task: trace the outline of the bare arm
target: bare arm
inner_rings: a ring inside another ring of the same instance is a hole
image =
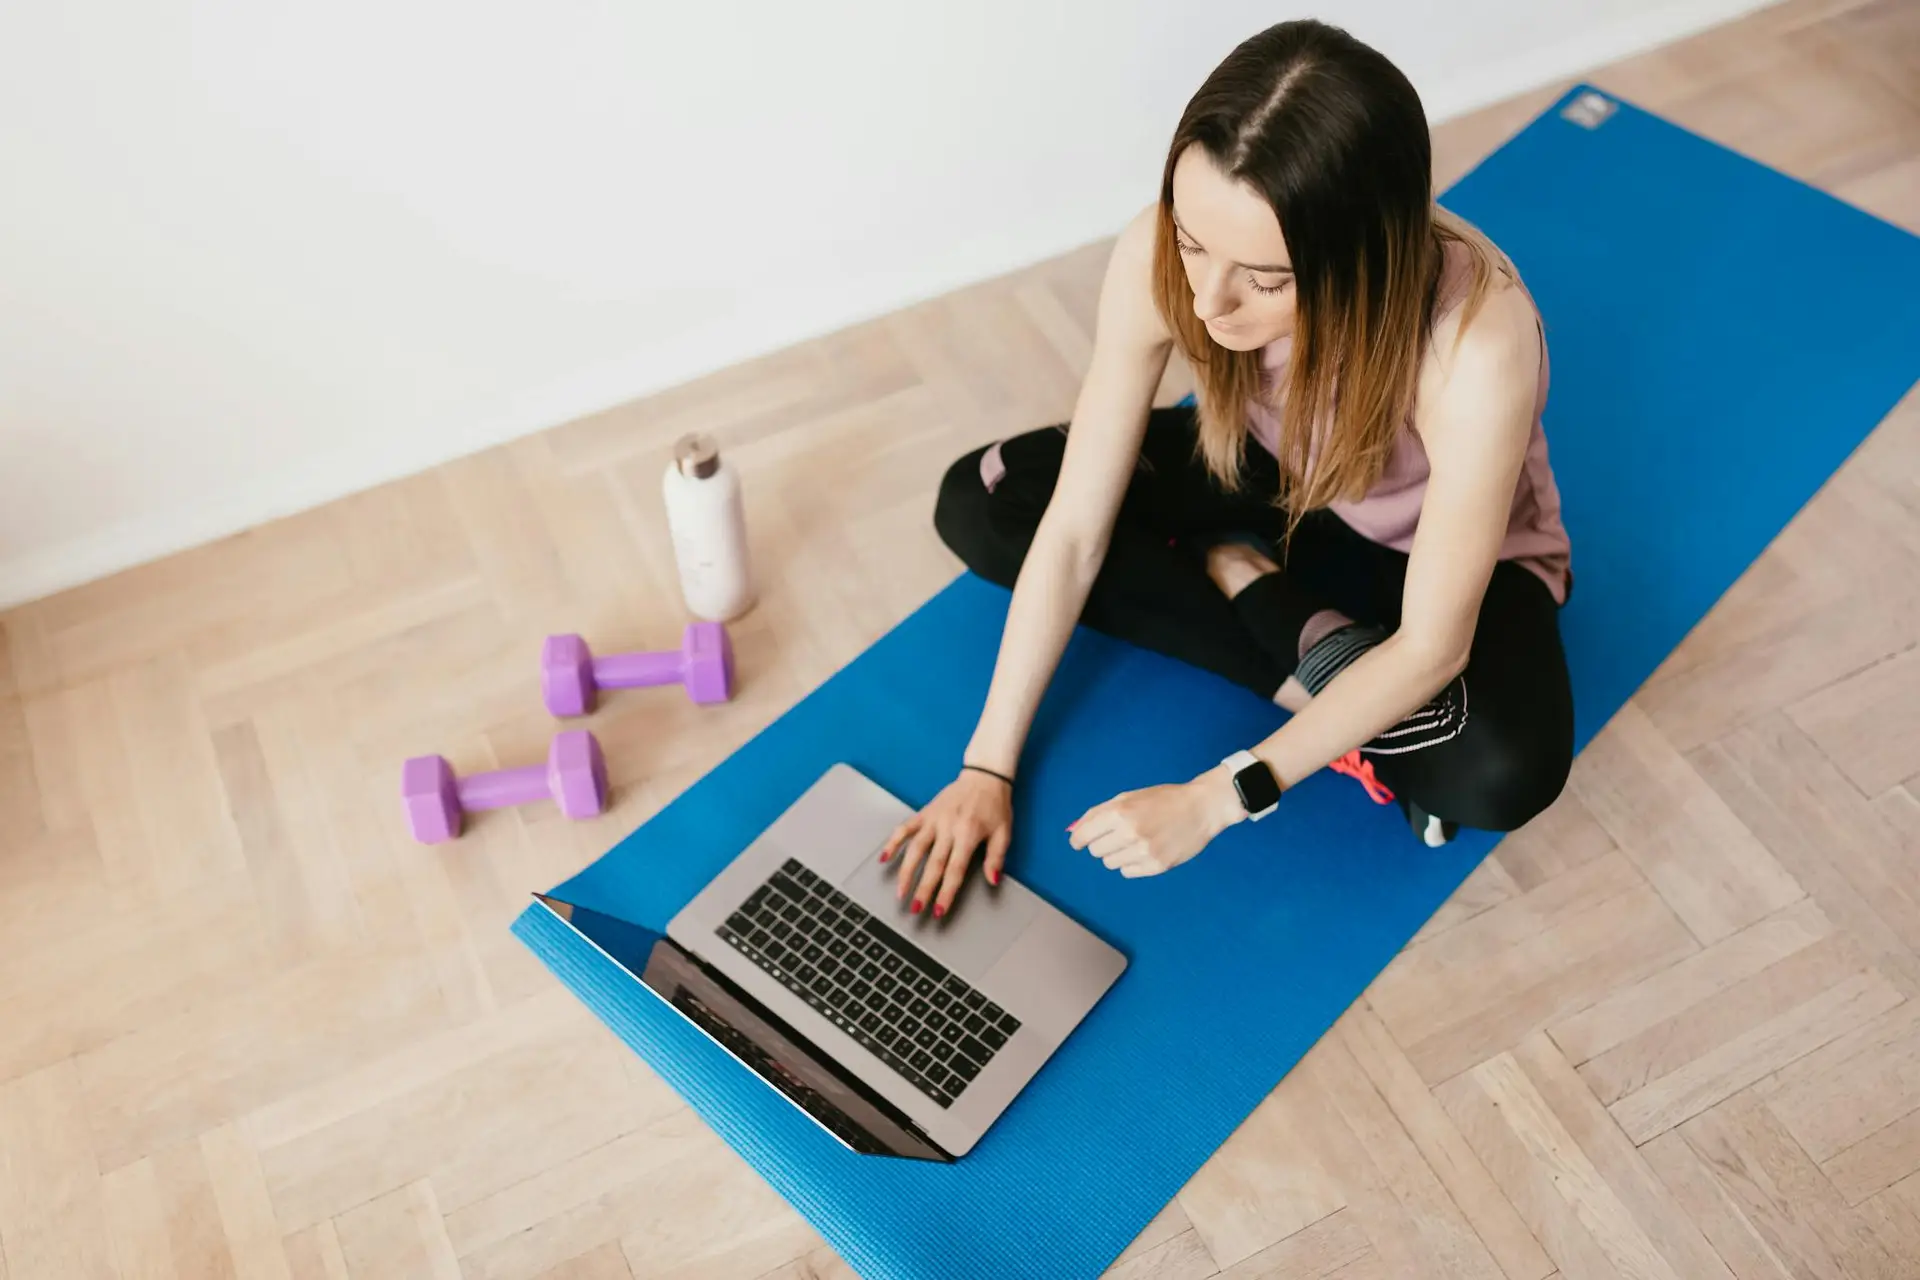
[[[1149,208],[1121,233],[1109,262],[1097,316],[1094,353],[1071,419],[1059,476],[1016,581],[993,676],[980,719],[964,756],[966,762],[1012,777],[1038,706],[1106,555],[1117,514],[1136,466],[1153,398],[1172,346],[1153,304],[1150,284],[1157,211]],[[884,862],[901,852],[896,891],[903,898],[918,879],[912,911],[930,903],[933,915],[945,914],[965,877],[974,853],[984,842],[986,879],[996,884],[1012,837],[1009,789],[978,771],[963,771],[933,801],[898,827],[878,856]]]
[[[1307,707],[1253,749],[1287,787],[1375,737],[1426,703],[1467,666],[1484,593],[1498,557],[1532,426],[1540,353],[1535,314],[1521,289],[1506,285],[1490,293],[1478,317],[1455,345],[1455,316],[1434,337],[1435,359],[1423,376],[1415,419],[1432,470],[1411,552],[1399,630],[1338,675]],[[1228,820],[1243,816],[1224,769],[1205,775]]]
[[[1151,298],[1150,275],[1155,227],[1152,207],[1134,219],[1118,239],[1106,273],[1098,311],[1093,356],[1074,409],[1057,485],[1017,577],[989,693],[964,759],[1012,776],[1035,713],[1104,560],[1119,507],[1136,465],[1153,396],[1170,356],[1171,341]]]

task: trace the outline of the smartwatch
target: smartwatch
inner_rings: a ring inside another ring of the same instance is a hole
[[[1258,821],[1276,809],[1282,794],[1282,789],[1269,766],[1249,751],[1241,750],[1232,754],[1222,762],[1230,771],[1234,787],[1245,810],[1251,820]]]

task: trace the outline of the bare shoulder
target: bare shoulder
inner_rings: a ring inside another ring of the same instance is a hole
[[[1424,406],[1478,404],[1520,398],[1532,402],[1543,354],[1538,314],[1528,293],[1505,271],[1495,271],[1481,300],[1469,318],[1466,306],[1455,307],[1436,324],[1420,379],[1419,398]]]
[[[1172,340],[1154,299],[1153,278],[1158,222],[1158,203],[1147,205],[1125,225],[1117,237],[1107,266],[1099,307],[1099,336],[1130,346],[1159,346]]]
[[[1531,431],[1543,352],[1537,312],[1527,292],[1505,271],[1496,271],[1471,318],[1457,306],[1437,324],[1420,378],[1413,422],[1431,458],[1458,453],[1474,456],[1491,447],[1504,454],[1523,450]]]

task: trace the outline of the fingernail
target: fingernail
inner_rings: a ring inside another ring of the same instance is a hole
[[[891,856],[889,852],[882,852],[879,857],[879,861],[883,863],[888,861]]]
[[[999,882],[999,874],[997,873],[989,873],[988,877],[989,883],[996,886]]]
[[[917,914],[922,911],[923,901],[919,899],[915,899],[912,904],[911,911]]]
[[[934,917],[938,918],[944,915],[946,908],[944,904],[936,904],[933,910]]]

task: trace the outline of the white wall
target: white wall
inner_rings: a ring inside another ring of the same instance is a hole
[[[675,383],[703,372],[1102,237],[1153,194],[1165,142],[1188,95],[1235,42],[1271,22],[1312,11],[1382,48],[1411,75],[1436,120],[1759,6],[1752,0],[1326,0],[1316,11],[1236,0],[554,0],[508,5],[479,0],[60,0],[0,5],[0,604],[29,598]]]

